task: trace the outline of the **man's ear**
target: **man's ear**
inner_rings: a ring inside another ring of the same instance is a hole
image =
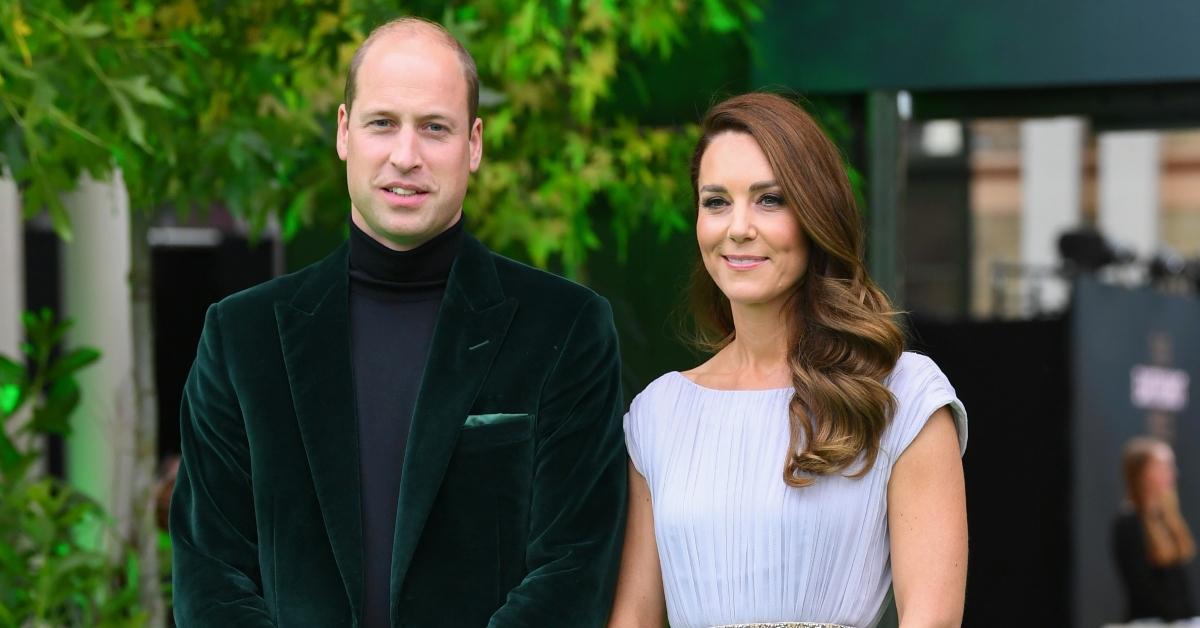
[[[483,122],[481,118],[476,117],[472,125],[469,139],[470,161],[470,172],[476,172],[481,162],[483,150]]]
[[[344,161],[348,158],[348,137],[349,113],[345,104],[340,104],[338,111],[336,146],[339,158]]]

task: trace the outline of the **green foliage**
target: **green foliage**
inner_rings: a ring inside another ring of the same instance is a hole
[[[687,186],[687,165],[698,132],[694,124],[681,124],[673,128],[646,128],[617,108],[599,107],[610,95],[619,70],[634,68],[638,58],[653,55],[667,58],[680,43],[685,31],[716,33],[735,30],[757,15],[754,3],[712,1],[702,3],[647,1],[622,3],[599,1],[546,3],[529,0],[513,0],[474,4],[447,12],[449,24],[468,42],[480,64],[483,81],[504,96],[485,116],[486,163],[474,183],[474,198],[483,216],[477,231],[493,245],[504,250],[519,242],[533,261],[544,265],[557,254],[568,273],[583,266],[588,250],[601,246],[593,225],[594,212],[601,202],[611,209],[618,250],[625,250],[630,231],[647,221],[664,233],[685,228],[692,195]]]
[[[306,224],[343,225],[348,207],[343,170],[333,147],[336,112],[350,55],[375,24],[404,13],[437,19],[464,41],[477,60],[484,88],[485,160],[466,204],[474,231],[498,249],[522,252],[542,266],[557,258],[568,272],[580,269],[589,251],[600,245],[593,226],[598,206],[611,208],[619,248],[645,220],[663,233],[684,228],[691,195],[686,189],[687,156],[696,132],[693,124],[650,129],[611,105],[614,82],[641,59],[671,56],[687,34],[737,38],[760,13],[756,0],[554,0],[431,1],[315,0],[231,3],[218,0],[99,0],[85,4],[55,0],[0,0],[0,101],[9,117],[0,122],[0,153],[22,188],[27,215],[48,208],[60,233],[69,238],[70,228],[57,198],[85,169],[100,178],[119,165],[135,208],[172,206],[184,213],[222,203],[258,229],[274,214],[288,236]]]
[[[137,566],[130,551],[115,559],[94,536],[108,531],[107,518],[101,505],[57,479],[39,474],[34,466],[40,456],[33,444],[43,434],[70,434],[69,418],[80,398],[73,374],[100,358],[96,350],[82,348],[56,358],[51,353],[69,326],[55,321],[48,310],[24,314],[27,342],[22,349],[32,368],[10,357],[0,356],[0,433],[0,626],[143,626],[148,618],[138,609]],[[18,427],[15,419],[28,413],[29,420]]]

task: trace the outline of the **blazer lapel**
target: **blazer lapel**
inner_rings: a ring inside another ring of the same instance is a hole
[[[412,558],[456,443],[460,429],[503,341],[517,306],[516,299],[504,298],[491,254],[483,245],[466,235],[450,274],[436,325],[406,447],[398,506],[396,533],[394,541],[391,582],[392,618],[397,621],[399,594]]]
[[[361,499],[358,432],[350,353],[348,286],[348,246],[344,245],[320,263],[290,302],[276,302],[275,311],[293,403],[317,497],[336,563],[355,617],[360,617],[363,585]]]

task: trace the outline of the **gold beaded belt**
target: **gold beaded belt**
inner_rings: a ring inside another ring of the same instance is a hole
[[[853,628],[839,624],[825,623],[801,622],[776,622],[773,623],[725,624],[727,625],[714,626],[711,628]]]

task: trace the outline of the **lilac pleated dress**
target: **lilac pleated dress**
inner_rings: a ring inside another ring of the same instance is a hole
[[[874,468],[858,480],[840,476],[822,477],[806,488],[790,488],[782,479],[788,442],[788,406],[792,388],[732,391],[704,388],[676,371],[659,377],[637,396],[624,420],[628,449],[635,467],[646,478],[652,496],[655,531],[671,628],[701,628],[729,624],[788,622],[823,622],[863,628],[874,626],[885,608],[892,580],[888,531],[886,489],[893,465],[935,410],[948,405],[957,424],[960,452],[965,450],[967,435],[966,412],[949,382],[933,360],[918,354],[904,353],[885,382],[898,401],[896,413],[882,435],[880,453]]]

